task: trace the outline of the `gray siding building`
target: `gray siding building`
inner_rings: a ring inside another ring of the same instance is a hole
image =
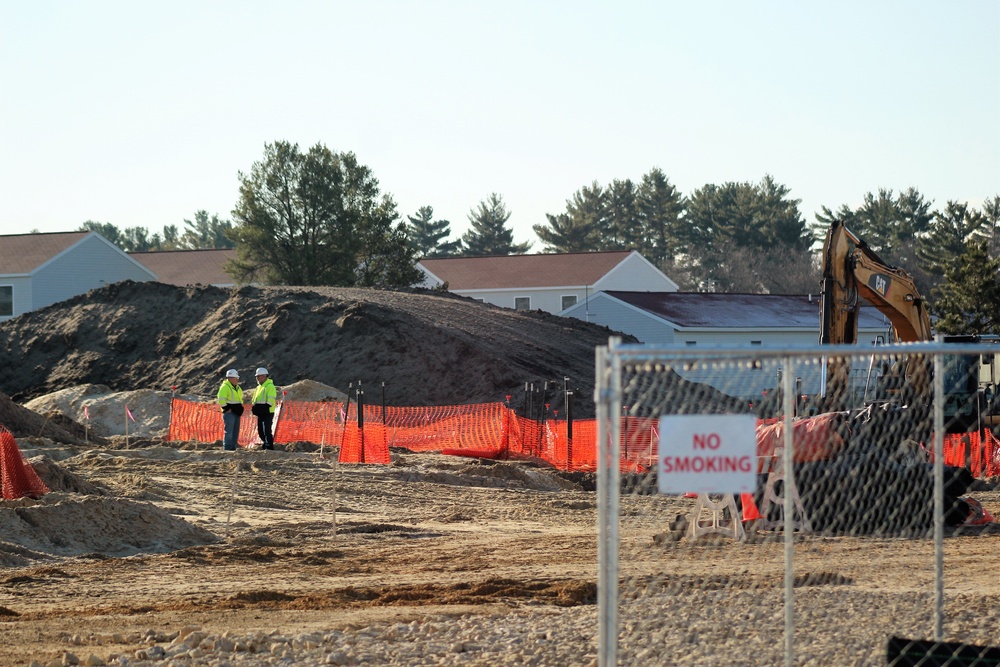
[[[637,251],[610,251],[606,252],[552,253],[501,256],[424,258],[416,265],[426,276],[421,286],[432,288],[444,286],[451,292],[503,307],[525,310],[541,310],[555,314],[586,300],[592,295],[602,290],[647,290],[661,292],[677,291],[678,286]]]
[[[157,275],[95,232],[68,232],[0,236],[0,321],[67,299],[105,285],[125,280],[144,281],[155,280]]]

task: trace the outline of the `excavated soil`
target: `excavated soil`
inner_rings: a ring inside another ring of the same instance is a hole
[[[254,386],[253,371],[258,366],[267,366],[277,386],[312,380],[345,391],[361,382],[367,403],[382,402],[383,383],[386,404],[407,406],[460,404],[522,399],[525,382],[553,383],[549,399],[558,406],[562,395],[554,393],[566,377],[577,391],[579,416],[593,415],[594,350],[614,334],[607,328],[538,311],[515,311],[436,291],[391,291],[339,288],[177,287],[156,283],[122,282],[0,323],[0,390],[18,402],[79,385],[105,385],[116,391],[175,388],[184,394],[214,395],[228,367],[240,370],[246,388]]]

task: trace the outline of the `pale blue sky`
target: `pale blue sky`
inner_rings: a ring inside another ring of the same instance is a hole
[[[0,0],[0,234],[73,230],[87,219],[160,231],[165,224],[183,225],[199,208],[228,218],[238,196],[238,175],[262,157],[264,143],[281,140],[354,152],[395,199],[403,216],[426,204],[452,223],[453,239],[468,228],[467,212],[494,191],[507,201],[516,241],[537,240],[530,227],[565,209],[565,201],[583,185],[640,176],[658,166],[685,195],[708,183],[758,181],[767,173],[790,189],[808,223],[821,206],[858,205],[867,191],[916,187],[939,208],[950,198],[976,205],[1000,191],[1000,3],[995,0],[822,2],[787,1],[531,2],[426,1],[146,2]]]

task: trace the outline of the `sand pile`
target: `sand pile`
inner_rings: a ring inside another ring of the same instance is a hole
[[[0,424],[6,427],[16,437],[46,437],[63,444],[81,445],[86,444],[82,428],[77,432],[73,422],[58,415],[45,416],[15,403],[5,394],[0,393]]]
[[[25,407],[40,413],[60,413],[83,425],[88,425],[90,434],[97,437],[106,437],[126,434],[126,420],[129,435],[140,437],[164,437],[168,434],[172,392],[149,389],[115,392],[105,385],[83,384],[40,396],[25,403]],[[177,395],[187,400],[206,401],[213,397],[194,395]],[[126,406],[134,419],[127,418]]]
[[[46,421],[51,425],[71,423],[81,438],[87,437],[91,441],[126,435],[126,419],[128,419],[128,435],[140,438],[167,437],[169,428],[172,392],[149,389],[116,392],[106,385],[84,384],[37,397],[25,403],[23,408],[42,415],[36,422],[42,427]],[[347,395],[338,389],[310,380],[301,380],[285,387],[278,387],[279,399],[302,401],[347,401]],[[210,395],[177,394],[177,398],[199,402],[211,402],[215,397]],[[256,383],[243,382],[246,401]],[[38,435],[35,431],[14,434],[18,436]],[[126,405],[135,421],[127,418]]]
[[[54,491],[37,500],[22,500],[0,503],[0,566],[19,566],[54,555],[59,556],[73,556],[96,553],[106,556],[121,557],[142,553],[164,553],[191,546],[215,542],[219,539],[208,531],[193,525],[153,505],[124,499],[98,496],[81,496]]]
[[[309,379],[304,379],[286,386],[278,386],[279,398],[291,401],[347,401],[347,394],[340,390]]]

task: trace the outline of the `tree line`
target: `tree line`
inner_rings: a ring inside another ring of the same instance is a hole
[[[978,209],[950,200],[939,211],[916,190],[867,192],[860,207],[823,208],[808,225],[789,189],[767,174],[758,182],[710,183],[686,195],[679,191],[660,168],[654,168],[637,180],[617,179],[605,186],[593,181],[570,195],[564,211],[547,214],[545,223],[532,225],[544,252],[582,252],[636,249],[685,290],[758,293],[816,293],[819,285],[818,245],[832,220],[841,219],[889,263],[906,269],[929,301],[941,332],[1000,333],[1000,194]],[[158,235],[137,227],[120,230],[107,223],[83,223],[129,251],[235,247],[239,256],[225,267],[235,280],[273,284],[384,287],[415,285],[422,277],[415,263],[422,257],[524,254],[531,249],[531,242],[515,243],[508,222],[511,214],[501,196],[494,192],[469,211],[469,230],[453,240],[450,221],[436,218],[430,204],[403,219],[391,195],[382,192],[373,172],[350,152],[335,152],[320,143],[302,152],[297,144],[279,141],[265,146],[263,158],[238,175],[240,192],[229,222],[201,210],[181,229],[169,225]]]

